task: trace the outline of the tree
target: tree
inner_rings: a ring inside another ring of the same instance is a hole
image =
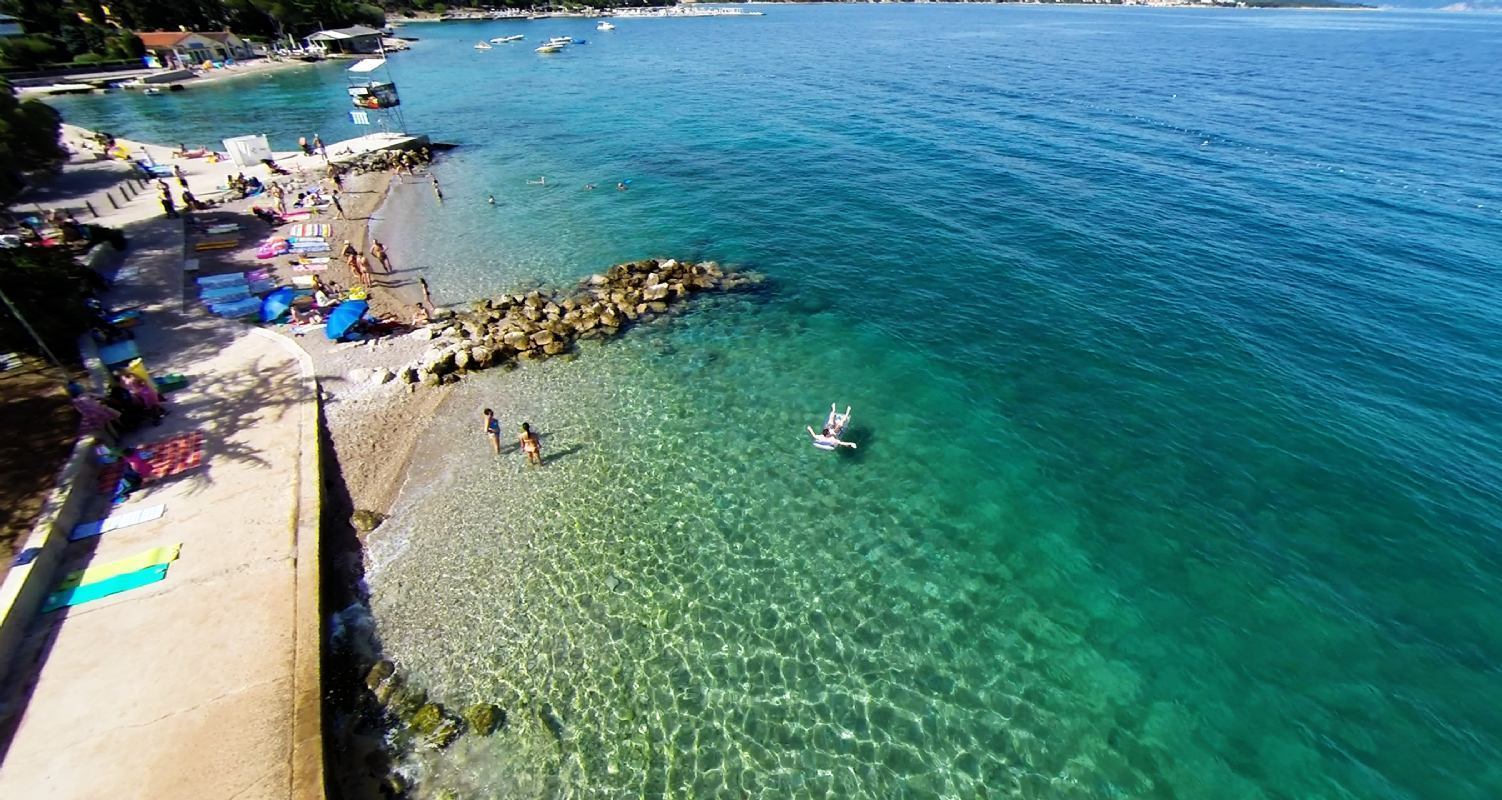
[[[66,159],[67,155],[61,144],[61,118],[53,108],[37,100],[19,101],[10,85],[0,79],[0,206],[8,206],[26,185],[29,174],[55,172]]]

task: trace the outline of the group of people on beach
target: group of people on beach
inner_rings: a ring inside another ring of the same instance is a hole
[[[529,423],[524,421],[520,425],[520,431],[518,436],[519,450],[527,459],[530,465],[543,466],[544,462],[541,455],[541,447],[540,440],[536,433],[531,430]],[[483,432],[490,442],[496,455],[501,455],[501,426],[492,409],[486,407],[483,411]]]

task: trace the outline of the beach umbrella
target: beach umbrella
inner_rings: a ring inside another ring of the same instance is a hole
[[[352,300],[341,303],[328,315],[326,322],[326,332],[329,340],[339,340],[363,317],[368,308],[368,302]]]
[[[266,322],[274,321],[286,313],[291,306],[295,293],[294,289],[290,287],[282,287],[271,292],[264,298],[261,306],[260,317],[261,321]]]

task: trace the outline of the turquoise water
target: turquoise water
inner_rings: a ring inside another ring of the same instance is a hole
[[[419,185],[398,190],[386,213],[423,224],[384,232],[405,267],[424,268],[440,300],[459,300],[534,280],[572,280],[615,261],[655,254],[717,259],[770,274],[769,293],[722,299],[564,362],[471,378],[429,429],[396,515],[371,542],[373,606],[387,650],[451,704],[498,697],[513,713],[506,733],[413,761],[429,794],[448,786],[470,797],[1494,798],[1502,795],[1502,588],[1497,265],[1501,263],[1502,18],[1474,15],[935,6],[770,7],[760,19],[626,21],[610,34],[580,22],[411,25],[419,47],[395,62],[409,124],[464,146],[438,167],[447,203]],[[247,132],[253,115],[282,148],[307,128],[342,137],[342,75],[324,66],[230,90],[59,102],[70,121],[168,141]],[[493,457],[477,432],[480,406],[539,427],[555,460],[543,471]],[[810,449],[802,432],[833,401],[854,406],[856,451],[833,456]],[[475,53],[469,44],[507,32],[584,35],[591,43],[549,59],[515,47]]]

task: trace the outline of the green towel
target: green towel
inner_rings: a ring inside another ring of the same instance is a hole
[[[66,575],[54,591],[61,591],[100,582],[127,573],[158,565],[166,564],[178,558],[182,543],[159,547],[127,558],[75,571]]]
[[[46,613],[66,607],[88,602],[163,580],[168,570],[168,564],[159,564],[139,570],[122,574],[94,583],[53,592],[45,599],[41,612]]]

